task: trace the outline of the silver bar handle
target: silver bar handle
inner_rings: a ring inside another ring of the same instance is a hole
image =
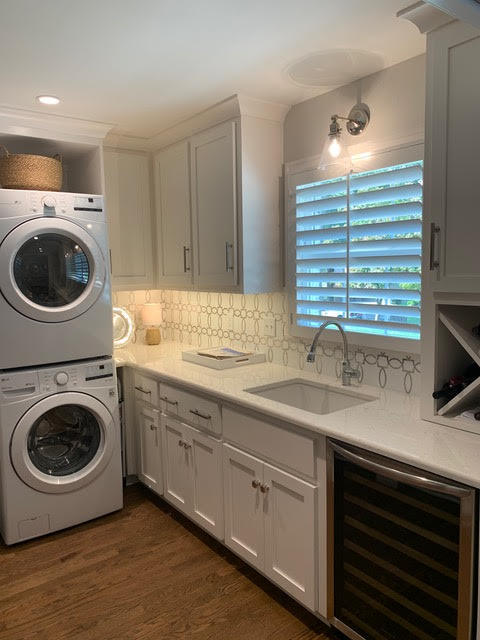
[[[196,409],[192,410],[189,410],[190,413],[200,418],[207,420],[211,420],[212,416],[210,415],[203,414]]]
[[[175,401],[169,400],[167,396],[162,396],[161,399],[162,400],[168,404],[172,405],[173,406],[178,406],[178,401]]]
[[[141,387],[137,386],[134,386],[135,390],[139,391],[144,394],[149,395],[151,395],[151,390],[146,390]]]
[[[435,249],[436,241],[435,243],[436,236],[440,231],[440,227],[436,223],[432,222],[430,226],[430,259],[429,261],[430,271],[437,269],[440,265],[439,261],[435,256]]]
[[[189,253],[190,249],[188,246],[184,245],[183,248],[183,257],[184,269],[184,273],[186,273],[190,271],[190,268],[187,264],[187,253]]]
[[[336,443],[330,440],[329,445],[335,452],[345,459],[375,473],[378,473],[397,481],[402,482],[420,488],[427,489],[459,497],[466,496],[472,493],[472,489],[458,485],[446,483],[429,477],[416,474],[401,469],[402,463],[396,463],[393,461],[387,466],[375,459],[376,455],[371,453],[372,457],[366,452],[353,451],[345,446]]]
[[[230,258],[229,256],[231,248],[233,251],[233,244],[227,241],[225,244],[225,264],[226,270],[227,272],[232,271],[234,270],[233,264],[230,263]],[[232,257],[233,259],[233,254]]]

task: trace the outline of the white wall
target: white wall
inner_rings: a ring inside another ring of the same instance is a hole
[[[425,56],[421,55],[320,96],[308,100],[292,107],[285,120],[285,163],[318,155],[322,152],[327,135],[331,115],[336,114],[346,116],[353,105],[358,101],[367,103],[371,111],[371,122],[366,131],[357,138],[345,133],[344,144],[355,145],[355,153],[374,148],[384,148],[424,138],[425,87]]]

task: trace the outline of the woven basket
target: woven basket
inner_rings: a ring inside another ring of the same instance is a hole
[[[3,149],[4,155],[0,157],[0,184],[2,188],[11,189],[23,189],[47,191],[60,191],[62,186],[62,166],[61,157],[57,155],[53,157],[25,154],[10,154],[4,146],[0,144],[0,153]]]

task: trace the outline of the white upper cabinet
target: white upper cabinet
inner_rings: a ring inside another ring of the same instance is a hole
[[[159,286],[168,286],[184,288],[192,288],[193,282],[190,188],[190,169],[189,142],[183,141],[157,153],[154,157],[154,171],[156,206],[158,259],[157,264],[157,280]]]
[[[152,225],[150,189],[150,161],[147,154],[128,151],[104,149],[104,168],[106,209],[109,226],[112,278],[113,286],[125,288],[150,288],[154,285],[153,262]]]
[[[200,289],[216,287],[225,288],[234,288],[238,281],[238,273],[236,263],[237,241],[237,163],[236,122],[232,121],[212,128],[191,138],[191,169],[192,181],[191,186],[194,240],[195,244],[195,259],[197,282]]]
[[[424,237],[426,239],[424,268],[430,275],[427,281],[433,291],[450,293],[478,293],[480,289],[480,261],[478,257],[478,240],[480,236],[480,181],[477,176],[480,157],[480,129],[477,125],[480,101],[480,83],[478,79],[478,63],[480,59],[480,31],[459,22],[454,22],[429,33],[427,55],[427,88]]]
[[[159,259],[159,286],[175,288],[246,293],[256,293],[278,290],[282,283],[281,272],[280,202],[283,155],[283,113],[268,106],[258,115],[243,114],[238,99],[232,99],[226,119],[224,110],[214,126],[206,127],[204,117],[193,118],[188,134],[195,133],[155,154],[156,201]]]

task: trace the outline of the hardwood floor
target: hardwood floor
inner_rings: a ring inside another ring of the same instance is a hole
[[[334,637],[324,625],[165,503],[138,485],[126,491],[125,508],[120,512],[68,530],[9,548],[0,545],[0,640],[188,640],[330,640]]]

